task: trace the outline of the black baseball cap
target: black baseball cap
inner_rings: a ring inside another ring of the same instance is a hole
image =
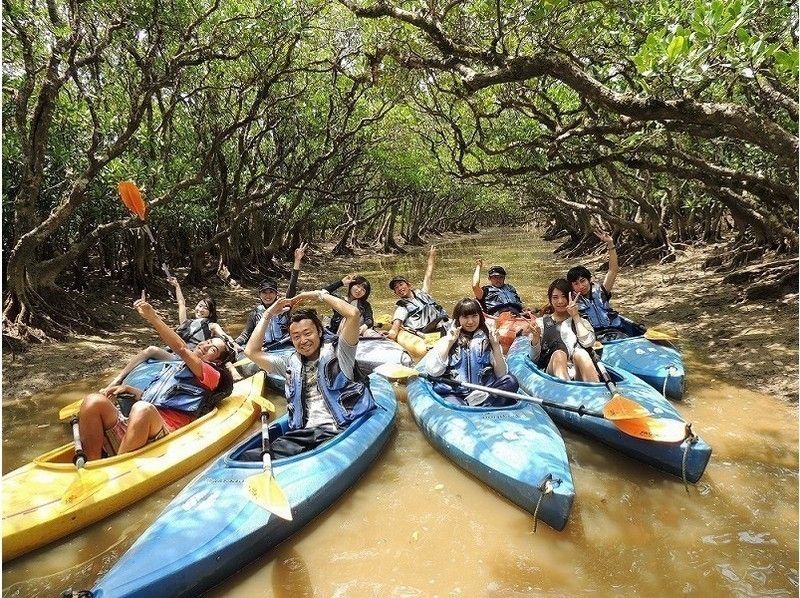
[[[396,284],[400,282],[404,282],[409,283],[409,282],[405,277],[401,276],[394,276],[389,282],[389,288],[393,291]]]
[[[259,292],[270,289],[278,291],[278,287],[274,279],[266,278],[261,283],[259,287]]]
[[[497,275],[506,276],[506,271],[503,267],[498,265],[494,265],[489,268],[488,272],[488,276],[491,276],[497,274]]]

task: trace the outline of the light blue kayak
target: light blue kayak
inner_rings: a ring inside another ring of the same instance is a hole
[[[639,439],[625,434],[612,421],[553,408],[544,407],[548,414],[557,423],[596,439],[634,458],[694,483],[700,479],[711,456],[711,447],[696,435],[690,440],[672,443]],[[584,406],[588,411],[600,412],[612,396],[604,384],[560,380],[539,369],[528,357],[529,343],[527,338],[521,337],[516,340],[509,351],[507,359],[509,370],[518,378],[521,388],[540,399],[573,407]],[[683,420],[668,400],[650,386],[628,372],[611,367],[606,367],[620,394],[637,402],[647,409],[657,418]]]
[[[603,363],[616,368],[625,370],[649,384],[668,398],[678,400],[683,397],[685,381],[685,371],[682,356],[675,348],[646,339],[643,335],[647,329],[630,320],[620,316],[624,324],[622,329],[629,337],[612,340],[603,340],[602,335],[598,334],[603,345],[600,355]]]
[[[504,407],[472,407],[450,403],[434,392],[429,381],[417,378],[408,384],[408,404],[418,425],[430,442],[448,458],[513,502],[557,530],[562,530],[566,524],[575,494],[565,446],[560,434],[550,418],[539,405],[522,401]]]
[[[333,503],[363,475],[386,443],[394,426],[397,406],[392,385],[374,374],[369,381],[378,406],[337,435],[312,451],[273,462],[273,473],[291,505],[293,520],[287,521],[268,512],[247,498],[243,482],[252,475],[262,475],[261,462],[246,462],[239,459],[244,450],[261,447],[260,432],[222,457],[187,486],[167,507],[147,530],[99,581],[91,594],[97,598],[197,596],[237,571],[297,531]],[[287,420],[285,415],[270,426],[270,436],[276,436],[286,429]]]

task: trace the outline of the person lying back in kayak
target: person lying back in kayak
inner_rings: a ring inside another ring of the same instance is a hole
[[[431,283],[436,252],[435,246],[431,246],[421,290],[415,290],[404,276],[394,276],[389,283],[389,287],[399,299],[396,303],[397,307],[392,317],[392,326],[387,335],[391,340],[395,340],[402,326],[414,332],[421,333],[439,332],[443,335],[446,331],[447,313],[433,298],[430,294]]]
[[[292,299],[279,299],[266,310],[245,349],[246,355],[266,372],[285,376],[289,432],[271,442],[271,450],[274,458],[287,457],[307,451],[331,438],[374,407],[375,403],[366,378],[359,372],[355,359],[359,337],[360,315],[359,308],[323,290],[303,292]],[[272,318],[282,315],[288,308],[312,300],[321,301],[344,317],[339,336],[325,341],[323,325],[314,309],[296,309],[289,313],[289,334],[295,350],[291,355],[277,355],[266,352],[257,339],[268,329]],[[261,461],[261,451],[247,451],[244,459]]]
[[[505,282],[506,272],[502,266],[496,265],[490,267],[488,273],[489,285],[480,286],[480,276],[484,261],[480,256],[478,258],[472,281],[472,287],[475,298],[480,302],[485,312],[490,315],[497,315],[504,312],[509,312],[518,316],[523,310],[523,303],[515,288]]]
[[[586,319],[581,317],[577,305],[578,295],[571,292],[569,283],[564,279],[555,279],[548,288],[548,313],[532,322],[528,327],[531,360],[541,369],[545,369],[549,374],[565,380],[573,379],[592,382],[599,382],[598,374],[586,347],[590,350],[595,338],[592,326]],[[570,370],[574,370],[574,375],[570,376]]]
[[[188,318],[185,301],[181,288],[176,278],[171,276],[166,280],[173,285],[178,304],[179,324],[175,331],[191,351],[201,342],[206,341],[214,337],[220,338],[227,343],[233,343],[233,339],[226,333],[218,323],[216,303],[212,297],[206,296],[201,299],[195,307],[194,318]],[[150,359],[166,361],[181,359],[169,349],[156,346],[150,346],[138,353],[128,361],[125,366],[108,385],[109,387],[119,385],[136,366]]]
[[[233,385],[230,373],[223,366],[234,354],[234,347],[218,337],[202,341],[192,350],[157,314],[145,299],[139,299],[133,304],[139,314],[152,325],[163,341],[172,349],[179,360],[165,362],[158,376],[143,390],[124,384],[108,387],[101,392],[88,395],[82,403],[79,414],[79,427],[82,446],[89,460],[100,458],[103,452],[110,456],[135,450],[193,421],[196,417],[213,408],[216,402],[229,395]],[[119,395],[131,395],[135,401],[126,419],[112,399]]]
[[[578,308],[582,316],[588,320],[603,339],[623,338],[627,335],[621,330],[622,322],[617,312],[610,307],[611,292],[619,271],[617,254],[613,238],[605,231],[599,230],[593,232],[601,241],[605,242],[609,253],[609,262],[608,269],[602,285],[592,281],[592,273],[582,265],[571,268],[567,273],[567,279],[571,286],[572,291],[579,295]]]
[[[335,280],[324,288],[330,293],[334,293],[338,289],[343,286],[347,286],[347,295],[345,300],[359,309],[360,315],[360,325],[359,332],[360,336],[364,336],[367,331],[372,329],[374,325],[374,316],[372,307],[368,300],[371,290],[371,286],[369,282],[365,277],[353,273],[347,275],[340,280]],[[343,318],[339,313],[334,310],[327,329],[336,334],[340,333],[340,328],[343,322]]]
[[[275,303],[278,298],[278,287],[274,279],[266,278],[261,283],[259,287],[260,304],[253,309],[250,314],[244,328],[235,341],[240,347],[244,347],[248,342],[266,310]],[[281,344],[288,341],[288,318],[286,314],[282,314],[272,319],[270,327],[264,331],[262,343],[264,347]],[[302,261],[307,248],[307,243],[303,243],[295,250],[293,267],[286,294],[287,299],[296,295],[297,283]]]
[[[476,299],[464,298],[455,304],[452,315],[453,322],[445,336],[437,341],[418,366],[420,370],[431,375],[449,378],[464,382],[483,385],[515,393],[519,387],[517,379],[509,373],[497,332],[488,330],[481,305]],[[462,387],[453,388],[443,383],[434,383],[433,388],[436,393],[453,402],[475,406],[500,406],[513,403],[514,401],[491,395],[484,391],[470,389]]]

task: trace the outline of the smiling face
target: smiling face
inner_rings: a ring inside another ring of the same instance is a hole
[[[269,307],[271,305],[276,301],[278,294],[276,289],[263,289],[259,292],[259,296],[262,303],[265,307]]]
[[[296,351],[302,356],[306,358],[313,358],[317,356],[319,352],[321,344],[321,339],[319,330],[311,319],[304,319],[291,323],[289,327],[289,333],[291,341]]]
[[[570,298],[561,290],[557,288],[554,288],[550,298],[550,303],[555,314],[563,315],[567,313],[567,306]]]
[[[351,298],[355,299],[359,299],[363,298],[366,294],[366,287],[362,284],[354,284],[350,286],[349,293]]]
[[[216,338],[211,339],[200,342],[194,350],[194,353],[202,360],[206,362],[218,362],[227,352],[227,348],[223,340]]]
[[[409,283],[405,281],[399,281],[394,285],[393,290],[396,296],[400,298],[411,298],[412,294],[412,290]]]
[[[480,324],[480,315],[476,313],[477,314],[459,315],[458,322],[461,327],[463,331],[470,333],[475,332],[478,328]]]
[[[195,318],[205,318],[209,317],[210,313],[209,307],[205,300],[201,300],[196,306],[195,311]]]
[[[492,274],[488,277],[491,285],[498,288],[503,286],[505,279],[505,275],[499,274]]]
[[[583,296],[588,297],[590,293],[590,289],[591,285],[590,280],[584,277],[581,277],[571,283],[572,291]]]

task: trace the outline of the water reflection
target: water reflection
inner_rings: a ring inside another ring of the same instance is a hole
[[[561,534],[541,524],[533,535],[533,518],[446,460],[423,438],[404,403],[399,405],[397,431],[373,468],[339,502],[296,535],[211,592],[208,596],[465,596],[566,596],[582,594],[651,596],[668,594],[797,596],[798,586],[798,437],[796,408],[764,395],[729,386],[703,364],[703,348],[682,340],[689,373],[687,399],[675,406],[715,450],[702,482],[685,492],[682,482],[571,432],[563,432],[577,493],[568,526]],[[5,596],[53,596],[66,587],[85,588],[125,550],[192,475],[146,500],[71,537],[3,566]],[[475,254],[506,267],[510,281],[528,303],[542,303],[548,282],[565,271],[567,263],[551,258],[553,244],[543,243],[532,234],[516,233],[441,246],[432,291],[447,309],[469,292]],[[73,387],[78,396],[43,397],[4,408],[4,453],[4,472],[68,438],[68,431],[52,421],[54,401],[59,407],[79,398],[86,388]],[[364,258],[362,271],[373,283],[372,301],[377,315],[393,310],[394,298],[384,282],[395,272],[406,274],[413,284],[421,284],[426,255],[412,255],[395,258]]]

